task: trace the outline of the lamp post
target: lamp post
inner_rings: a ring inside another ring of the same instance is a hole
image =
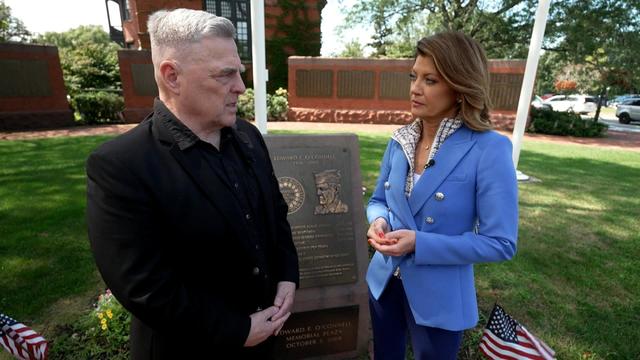
[[[267,134],[267,126],[266,83],[268,80],[268,71],[266,67],[265,44],[264,6],[264,0],[251,0],[250,6],[251,10],[252,44],[252,64],[254,91],[254,98],[255,120],[257,127],[262,134]]]
[[[519,101],[512,137],[513,147],[512,157],[515,169],[517,169],[527,117],[529,112],[536,72],[540,55],[541,46],[543,41],[545,28],[550,5],[550,0],[539,0],[538,6],[531,38],[527,60]],[[530,177],[517,170],[518,180],[528,180]]]

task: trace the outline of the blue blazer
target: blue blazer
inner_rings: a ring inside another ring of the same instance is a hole
[[[473,263],[508,260],[515,255],[518,230],[518,213],[517,182],[511,154],[512,145],[508,138],[493,131],[478,132],[462,126],[444,142],[434,158],[435,164],[424,171],[409,197],[405,197],[405,185],[409,164],[399,143],[394,140],[390,140],[382,161],[379,179],[367,209],[369,223],[380,217],[386,219],[392,230],[407,229],[417,231],[415,252],[399,257],[389,256],[376,252],[371,260],[366,277],[369,288],[374,298],[379,299],[395,268],[399,266],[407,298],[417,324],[456,331],[474,327],[478,320],[478,314],[473,269]]]

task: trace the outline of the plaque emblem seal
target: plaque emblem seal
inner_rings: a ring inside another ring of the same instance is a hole
[[[279,188],[282,195],[288,206],[288,214],[292,214],[298,211],[302,206],[304,202],[305,197],[305,193],[303,185],[296,179],[291,177],[279,177],[278,180]]]

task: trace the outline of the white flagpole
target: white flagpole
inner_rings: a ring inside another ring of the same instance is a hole
[[[550,5],[550,0],[539,0],[534,23],[525,70],[514,127],[512,138],[513,146],[513,150],[512,157],[514,165],[517,169],[527,117],[529,110],[541,48]],[[527,176],[518,171],[518,180],[528,180]]]
[[[267,134],[267,126],[266,83],[268,80],[268,74],[266,66],[265,45],[264,5],[264,0],[251,0],[250,4],[251,8],[252,44],[252,64],[254,91],[255,121],[259,130],[263,134]]]

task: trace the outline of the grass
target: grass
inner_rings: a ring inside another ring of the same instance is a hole
[[[66,296],[83,293],[95,284],[96,274],[86,238],[86,228],[84,219],[85,193],[84,160],[89,151],[105,140],[104,136],[20,141],[0,141],[0,208],[0,268],[4,276],[0,277],[0,309],[24,321],[40,316],[49,305]]]
[[[559,352],[558,358],[579,358],[583,356],[607,359],[637,359],[640,352],[635,326],[640,322],[640,277],[637,270],[640,265],[640,190],[633,179],[640,179],[640,153],[597,149],[592,147],[573,146],[531,142],[526,144],[521,160],[520,170],[544,181],[520,186],[520,236],[519,251],[514,261],[505,263],[479,266],[477,272],[479,296],[486,310],[490,307],[490,300],[496,299]]]
[[[591,147],[527,141],[520,159],[520,170],[542,181],[520,185],[520,236],[518,253],[513,261],[497,264],[480,264],[475,268],[481,312],[486,317],[496,300],[512,315],[556,350],[560,359],[639,359],[640,347],[637,336],[640,319],[640,196],[640,153]],[[109,137],[74,137],[68,138],[0,142],[0,240],[0,310],[48,334],[54,325],[72,321],[77,314],[87,310],[98,292],[103,289],[89,250],[84,219],[85,195],[84,161],[89,152]],[[359,132],[362,176],[368,197],[375,183],[380,160],[389,134]],[[468,332],[462,358],[475,359],[481,326]]]
[[[604,115],[610,117],[615,117],[616,108],[612,107],[603,107],[605,106],[601,107],[601,113],[599,114]]]

